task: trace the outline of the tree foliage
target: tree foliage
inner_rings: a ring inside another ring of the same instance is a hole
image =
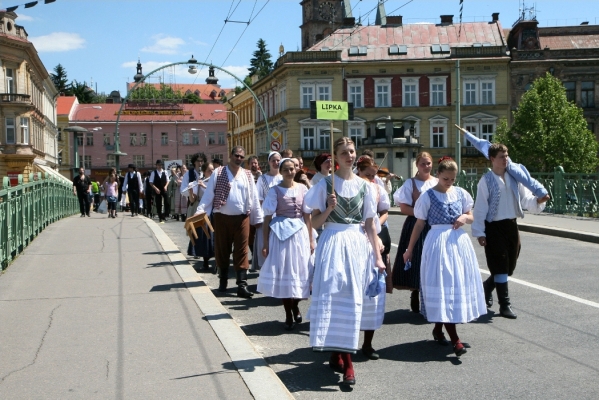
[[[71,84],[72,90],[72,95],[76,96],[80,104],[90,104],[94,102],[95,94],[93,90],[84,82],[80,82],[73,80]]]
[[[72,84],[68,83],[67,73],[63,66],[59,63],[53,70],[54,72],[50,74],[52,80],[58,92],[68,96],[72,95]]]
[[[139,86],[130,94],[129,99],[134,100],[181,100],[185,99],[189,103],[199,104],[203,102],[200,97],[193,93],[184,94],[178,89],[173,89],[171,85],[161,84],[159,88],[154,85],[148,84],[150,85],[143,85]]]
[[[271,55],[267,49],[265,41],[263,39],[259,39],[257,43],[258,48],[253,54],[253,56],[250,61],[251,66],[248,70],[250,76],[257,74],[260,80],[265,77],[271,73],[273,68],[273,63],[271,59]]]
[[[548,73],[543,77],[538,78],[533,84],[529,91],[524,94],[514,115],[514,124],[509,128],[504,120],[498,127],[494,141],[504,143],[509,149],[510,157],[515,161],[524,164],[529,170],[539,172],[552,172],[556,166],[562,166],[566,172],[576,173],[593,172],[599,163],[597,156],[599,145],[593,133],[589,130],[581,108],[567,100],[565,89],[560,81]]]

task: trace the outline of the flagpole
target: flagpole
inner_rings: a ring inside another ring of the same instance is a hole
[[[334,136],[333,138],[334,133],[333,128],[334,130],[333,121],[334,120],[330,120],[330,138],[331,160],[332,167],[331,171],[332,193],[333,195],[335,192],[335,182],[334,178],[335,168],[334,147],[333,149],[334,141]]]

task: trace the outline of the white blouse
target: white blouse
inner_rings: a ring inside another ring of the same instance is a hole
[[[458,191],[462,191],[462,213],[467,213],[472,209],[474,202],[470,194],[465,190],[459,187],[454,186],[444,194],[435,190],[431,190],[431,191],[439,201],[445,204],[457,201],[459,197]],[[414,216],[419,219],[427,220],[430,207],[431,207],[431,202],[428,194],[422,193],[414,207]]]
[[[303,195],[305,200],[306,193],[308,192],[308,188],[304,185],[296,182],[295,187],[289,188],[285,188],[277,185],[276,189],[274,185],[268,192],[262,206],[265,215],[271,215],[275,214],[277,206],[277,191],[282,192],[284,197],[300,197],[300,195]],[[308,211],[303,211],[308,213]]]
[[[335,192],[340,196],[348,198],[356,196],[363,185],[366,185],[366,190],[364,200],[363,216],[362,220],[364,221],[369,218],[374,218],[377,212],[376,194],[369,183],[355,175],[352,175],[352,179],[346,180],[335,175]],[[326,180],[322,179],[309,190],[304,200],[304,212],[308,213],[315,209],[322,211],[326,210],[327,206],[326,202],[328,197]]]
[[[260,201],[263,202],[265,199],[270,188],[274,186],[279,184],[282,180],[282,175],[278,174],[274,176],[267,174],[262,174],[258,179],[256,185],[258,189],[258,196]],[[263,181],[264,178],[268,184],[268,189],[265,188]]]
[[[414,179],[416,186],[417,190],[422,193],[431,188],[437,185],[438,179],[434,177],[427,181],[423,181],[413,178],[406,180],[401,187],[397,189],[393,196],[394,202],[397,207],[401,203],[413,206],[412,201],[412,179]]]

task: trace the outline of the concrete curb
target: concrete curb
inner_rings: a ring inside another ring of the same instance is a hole
[[[520,231],[551,236],[564,238],[582,241],[599,244],[599,234],[588,232],[572,230],[564,228],[559,228],[526,223],[522,222],[518,222],[518,227]],[[389,215],[404,215],[398,210],[389,209]]]
[[[295,399],[286,387],[260,354],[256,350],[245,334],[226,309],[214,295],[211,290],[195,271],[186,258],[166,233],[152,220],[144,218],[145,222],[152,231],[189,291],[197,305],[205,316],[220,341],[230,357],[253,397],[257,399]]]

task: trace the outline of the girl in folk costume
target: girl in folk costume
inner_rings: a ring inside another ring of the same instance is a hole
[[[182,180],[180,165],[175,167],[171,168],[170,182],[169,187],[169,193],[171,208],[170,212],[173,219],[179,220],[181,212],[180,203],[181,205],[181,197],[180,188]]]
[[[317,173],[313,177],[310,183],[312,186],[316,185],[319,181],[325,177],[329,176],[331,173],[331,155],[327,153],[323,153],[318,156],[314,159],[314,164],[316,168]]]
[[[277,152],[272,151],[268,157],[269,170],[266,174],[262,174],[258,179],[256,185],[261,206],[262,205],[269,191],[273,186],[277,185],[282,181],[282,177],[279,171],[279,163],[281,159],[281,155]],[[265,260],[265,258],[262,253],[264,243],[263,226],[256,227],[256,231],[254,241],[254,247],[252,253],[252,270],[260,270]]]
[[[380,328],[383,322],[385,311],[386,290],[385,273],[380,273],[370,261],[367,266],[367,273],[370,271],[372,275],[371,283],[368,291],[364,294],[362,310],[362,316],[360,330],[364,331],[364,342],[362,346],[362,351],[365,356],[373,361],[380,357],[372,347],[372,341],[375,330]],[[389,273],[388,255],[390,251],[391,241],[387,225],[388,211],[390,207],[390,203],[388,195],[384,187],[375,181],[375,177],[379,168],[369,156],[361,156],[357,161],[358,176],[364,179],[371,184],[376,199],[377,207],[377,214],[374,218],[378,234],[378,239],[377,244],[382,252],[382,258]]]
[[[351,355],[356,353],[358,345],[363,299],[370,275],[366,273],[369,261],[374,263],[381,273],[385,268],[377,244],[378,239],[374,219],[377,209],[375,194],[368,183],[354,174],[352,168],[356,156],[354,143],[350,138],[342,137],[335,142],[333,149],[339,163],[339,168],[334,175],[324,178],[309,191],[304,201],[306,207],[312,210],[312,223],[314,227],[324,226],[315,254],[315,268],[312,289],[312,300],[308,314],[310,321],[310,343],[314,351],[332,351],[330,367],[343,370],[343,384],[356,384]],[[371,243],[375,243],[375,252]],[[364,229],[361,222],[365,222]]]
[[[432,156],[426,152],[420,152],[416,158],[417,173],[414,178],[409,179],[395,192],[393,196],[395,204],[400,206],[401,213],[407,216],[401,233],[396,257],[393,268],[393,285],[395,289],[411,290],[411,310],[414,312],[420,312],[420,296],[419,298],[420,282],[421,254],[424,241],[427,234],[430,229],[429,225],[425,224],[419,237],[415,245],[411,263],[407,269],[403,259],[403,254],[408,246],[412,232],[417,220],[414,214],[414,206],[420,195],[436,185],[439,180],[431,175],[431,171],[433,167],[432,160]]]
[[[309,266],[311,254],[313,250],[310,214],[303,211],[304,198],[308,190],[305,185],[294,182],[296,170],[292,159],[283,159],[280,164],[279,169],[282,174],[283,180],[269,190],[263,203],[264,218],[263,229],[263,246],[262,253],[265,258],[258,280],[257,290],[267,296],[278,298],[282,299],[286,315],[285,326],[287,330],[293,329],[294,323],[302,323],[302,316],[298,307],[299,300],[309,298],[310,283],[309,278]]]
[[[209,260],[214,257],[214,240],[212,232],[208,237],[202,228],[197,228],[196,231],[198,237],[195,241],[195,245],[194,246],[190,240],[188,247],[188,255],[197,259],[202,257],[203,261],[202,269],[206,270],[209,269]],[[191,203],[187,210],[191,217],[197,208],[206,189],[206,185],[214,169],[213,165],[210,163],[203,163],[201,167],[202,177],[198,179],[199,175],[196,173],[189,182],[196,182],[198,183],[188,190],[188,195]],[[216,269],[215,267],[214,272],[215,274]]]
[[[487,313],[484,297],[484,293],[476,256],[469,236],[461,227],[465,224],[471,224],[473,220],[472,214],[473,198],[463,189],[453,185],[457,175],[457,164],[450,158],[442,158],[437,169],[438,184],[421,195],[414,206],[414,215],[418,219],[414,227],[408,247],[402,258],[406,263],[412,259],[415,246],[428,220],[431,228],[424,242],[421,264],[421,287],[423,302],[422,312],[429,322],[434,322],[433,339],[444,346],[448,344],[442,330],[443,324],[450,337],[455,353],[458,357],[466,353],[467,344],[461,343],[456,330],[456,324],[469,322]]]

